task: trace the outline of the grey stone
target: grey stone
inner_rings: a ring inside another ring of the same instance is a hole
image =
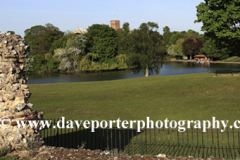
[[[22,134],[18,133],[20,134],[17,134],[17,138],[21,139],[23,137]]]
[[[5,140],[7,141],[11,141],[15,138],[10,134],[6,136],[5,135]]]
[[[26,138],[23,138],[22,141],[23,143],[27,143],[27,142]]]
[[[12,100],[15,98],[15,95],[11,94],[13,95],[9,95],[9,99]]]
[[[6,107],[2,109],[2,112],[5,111],[9,110],[9,107]]]
[[[13,46],[9,46],[8,49],[12,50],[13,48]]]
[[[22,84],[21,87],[23,89],[25,89],[29,88],[28,85]]]
[[[17,133],[19,133],[23,130],[21,129],[19,129],[18,128]]]
[[[16,150],[17,149],[19,149],[23,148],[23,145],[15,145]]]
[[[31,107],[32,109],[33,105],[32,103],[28,103],[27,105],[30,109]]]
[[[34,138],[29,138],[29,141],[32,142],[34,141]]]
[[[15,144],[19,144],[20,142],[20,140],[18,139],[12,142]]]
[[[27,102],[30,95],[28,87],[25,83],[27,82],[25,78],[23,70],[24,70],[24,65],[22,61],[26,54],[26,50],[30,47],[27,45],[25,40],[20,37],[22,36],[2,33],[0,31],[0,56],[3,58],[0,58],[0,117],[5,116],[10,116],[23,115],[32,111],[33,104]],[[23,146],[27,146],[27,142],[31,141],[31,143],[35,143],[36,139],[36,135],[39,135],[39,126],[36,128],[32,128],[27,124],[24,129],[20,128],[17,126],[13,126],[6,128],[0,127],[0,145],[15,148],[13,149],[20,148]],[[25,117],[15,117],[14,121],[23,119]],[[37,114],[38,118],[42,120],[42,116],[39,117],[39,114]],[[38,143],[43,143],[42,141]]]
[[[21,40],[19,44],[20,47],[24,47],[25,45]]]
[[[14,107],[19,111],[20,111],[25,108],[26,104],[24,103],[19,103]]]
[[[13,49],[11,53],[14,55],[16,55],[18,53],[14,50]]]

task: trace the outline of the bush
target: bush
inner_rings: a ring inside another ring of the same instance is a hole
[[[30,70],[34,72],[38,72],[42,70],[41,69],[42,66],[45,62],[45,57],[43,55],[37,54],[35,56],[34,54],[34,59],[30,64],[32,67]]]
[[[57,60],[53,59],[51,60],[49,60],[47,64],[48,70],[51,72],[58,72],[59,63],[61,63]]]

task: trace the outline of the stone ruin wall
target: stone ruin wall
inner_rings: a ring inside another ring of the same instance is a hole
[[[41,127],[39,124],[37,128],[31,128],[28,123],[25,128],[19,128],[15,120],[21,120],[25,122],[28,120],[38,120],[42,119],[43,113],[30,110],[33,106],[33,104],[29,103],[28,99],[30,96],[28,85],[26,85],[27,80],[25,78],[23,68],[24,70],[24,58],[26,57],[26,53],[29,48],[29,45],[27,45],[25,40],[20,37],[22,36],[2,33],[0,31],[0,147],[9,147],[13,149],[16,149],[25,147],[29,147],[29,145],[38,145],[43,143],[42,139],[39,134]],[[12,121],[9,122],[8,123],[7,119]]]

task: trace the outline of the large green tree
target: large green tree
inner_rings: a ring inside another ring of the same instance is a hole
[[[125,30],[123,31],[117,31],[117,35],[116,40],[115,38],[118,47],[117,51],[118,55],[122,54],[126,54],[128,50],[129,44],[128,45],[128,40],[130,33],[125,31]]]
[[[61,31],[56,27],[49,23],[48,23],[44,26],[38,25],[34,26],[29,29],[24,30],[25,34],[24,39],[30,44],[31,48],[31,52],[34,54],[41,54],[43,55],[49,52],[49,50],[51,47],[54,41],[62,37],[64,33]]]
[[[215,42],[213,42],[215,41],[210,39],[208,40],[203,44],[203,48],[201,48],[201,52],[206,55],[208,56],[206,57],[213,57],[215,59],[224,59],[228,57],[229,51],[225,46],[225,48],[223,47],[219,48],[217,47]]]
[[[186,33],[180,32],[174,32],[170,38],[169,42],[169,46],[174,45],[175,45],[178,40],[183,38],[187,38],[187,33],[185,32]]]
[[[183,53],[187,56],[190,56],[190,60],[191,60],[193,55],[195,55],[199,53],[201,48],[203,47],[203,44],[200,40],[196,38],[197,39],[193,38],[188,38],[184,40],[182,44],[182,49]]]
[[[147,23],[142,23],[139,28],[133,31],[132,32],[129,39],[128,38],[129,44],[129,64],[132,66],[136,67],[145,71],[145,76],[147,77],[148,76],[150,71],[154,71],[152,70],[154,69],[158,72],[160,68],[160,63],[164,56],[165,50],[161,42],[161,36],[157,30],[158,28],[158,23],[149,22]]]
[[[206,32],[206,35],[215,41],[217,47],[221,49],[221,48],[225,48],[227,47],[232,53],[233,56],[235,54],[240,55],[240,47],[239,43],[240,39],[240,28],[239,24],[240,20],[240,13],[239,15],[240,7],[240,0],[204,0],[204,2],[200,3],[197,7],[197,20],[194,22],[202,22],[203,24],[202,28],[201,29]]]
[[[98,57],[100,62],[108,62],[114,57],[117,55],[117,44],[115,40],[116,36],[117,38],[116,32],[112,27],[111,29],[108,25],[94,24],[88,28],[88,32],[86,35],[88,39],[88,43],[87,48],[88,48],[88,52],[97,53]]]
[[[53,56],[54,54],[54,50],[60,48],[65,48],[67,43],[67,41],[69,37],[68,36],[64,36],[55,41],[53,43],[49,50],[49,51]]]
[[[172,46],[173,50],[173,55],[176,56],[184,56],[183,49],[183,45],[182,45],[185,40],[184,38],[181,38],[177,40],[176,44]]]

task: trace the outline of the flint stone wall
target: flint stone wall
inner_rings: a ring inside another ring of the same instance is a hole
[[[26,85],[27,80],[25,78],[23,69],[25,68],[23,63],[26,56],[26,52],[29,48],[29,45],[27,45],[25,40],[20,37],[22,36],[2,33],[0,31],[0,147],[10,147],[14,149],[26,147],[31,144],[32,145],[41,144],[43,143],[42,139],[39,134],[41,127],[39,124],[37,128],[31,128],[28,123],[24,128],[19,128],[16,122],[21,120],[25,122],[28,120],[38,120],[42,119],[43,113],[30,110],[33,106],[33,104],[29,103],[28,99],[30,96],[28,85]],[[7,118],[11,120],[10,122],[7,122]]]

